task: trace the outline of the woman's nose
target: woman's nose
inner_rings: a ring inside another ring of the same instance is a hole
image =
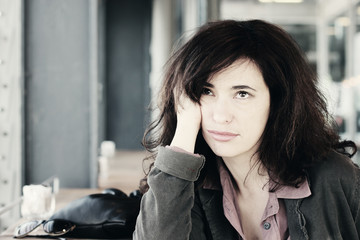
[[[229,104],[224,101],[219,100],[215,102],[213,107],[212,110],[212,115],[213,121],[220,124],[229,123],[231,122],[233,118],[233,114],[229,106]]]

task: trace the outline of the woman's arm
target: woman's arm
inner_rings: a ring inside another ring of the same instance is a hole
[[[148,176],[149,191],[143,196],[134,234],[132,239],[139,240],[148,240],[189,239],[192,226],[192,221],[191,210],[194,205],[194,182],[198,179],[200,172],[205,162],[205,157],[198,155],[194,155],[195,141],[200,128],[201,120],[201,112],[199,104],[192,101],[183,93],[178,97],[175,95],[177,119],[177,124],[175,133],[171,143],[172,148],[180,148],[186,152],[175,151],[170,148],[160,147],[155,162],[154,167],[150,172]],[[202,221],[195,220],[195,225]]]
[[[155,166],[151,171],[148,177],[149,190],[143,197],[141,202],[140,213],[137,219],[136,228],[132,238],[135,240],[148,240],[189,239],[192,227],[192,215],[191,211],[194,205],[194,181],[198,178],[200,171],[205,162],[204,156],[197,156],[185,153],[174,151],[169,148],[160,147],[157,158],[155,162]],[[201,224],[198,219],[195,224]],[[197,236],[201,233],[191,233]]]

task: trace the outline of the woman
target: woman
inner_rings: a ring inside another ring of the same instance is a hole
[[[350,159],[356,152],[355,144],[350,141],[340,141],[326,107],[325,99],[317,88],[317,79],[298,46],[287,33],[278,27],[260,20],[242,21],[227,20],[206,24],[182,47],[170,59],[161,94],[159,119],[151,126],[144,139],[144,146],[157,157],[149,174],[134,235],[134,239],[282,239],[359,239],[360,227],[360,170]]]

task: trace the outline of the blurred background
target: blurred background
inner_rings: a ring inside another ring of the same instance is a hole
[[[146,155],[141,145],[143,133],[152,116],[147,110],[155,97],[161,80],[163,67],[174,46],[183,43],[199,26],[208,21],[220,19],[264,19],[281,26],[291,34],[305,52],[312,66],[318,73],[320,87],[328,98],[329,108],[337,120],[342,139],[352,139],[360,146],[360,0],[75,0],[0,0],[0,209],[16,201],[21,195],[22,186],[26,184],[38,184],[54,176],[59,177],[61,188],[77,188],[118,187],[127,191],[137,187],[138,182],[142,175],[142,158]],[[16,213],[0,215],[0,232],[16,217]],[[360,162],[358,155],[353,161]]]

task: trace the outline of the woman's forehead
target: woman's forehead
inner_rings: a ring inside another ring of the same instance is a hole
[[[256,64],[252,60],[245,58],[241,58],[243,59],[239,59],[234,62],[229,66],[215,73],[211,76],[209,78],[207,82],[209,83],[213,83],[218,81],[222,81],[227,79],[232,80],[245,80],[249,78],[249,77],[254,78],[260,78],[260,80],[263,80],[262,74],[260,70]]]

